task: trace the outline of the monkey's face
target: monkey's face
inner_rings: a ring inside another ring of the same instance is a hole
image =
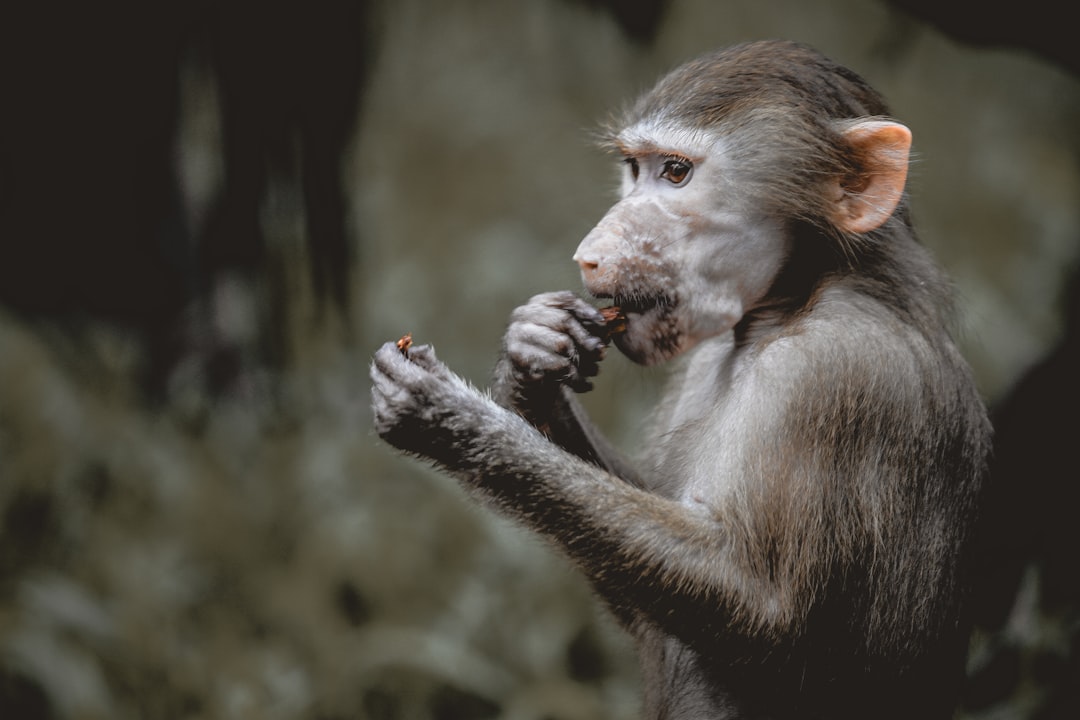
[[[585,288],[595,296],[612,298],[628,318],[626,331],[614,339],[617,347],[633,361],[651,365],[675,357],[705,339],[725,333],[763,299],[786,257],[788,238],[778,221],[770,219],[748,189],[753,183],[741,184],[727,159],[724,139],[698,131],[638,127],[621,132],[617,143],[624,156],[621,198],[582,242],[574,257],[581,267]]]

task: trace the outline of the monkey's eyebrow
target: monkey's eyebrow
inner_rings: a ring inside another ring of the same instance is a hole
[[[701,160],[692,157],[680,152],[660,152],[660,154],[670,160],[674,160],[686,163],[686,164],[693,165],[700,164]]]
[[[684,152],[666,149],[657,144],[650,142],[638,142],[631,144],[616,139],[613,144],[617,151],[627,158],[655,155],[678,160],[691,164],[698,164],[704,159],[690,155]]]

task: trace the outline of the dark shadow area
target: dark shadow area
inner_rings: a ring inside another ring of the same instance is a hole
[[[216,2],[197,0],[182,3],[69,5],[59,8],[25,5],[6,10],[0,24],[0,59],[4,110],[0,115],[0,305],[77,340],[86,321],[103,322],[135,338],[145,354],[140,385],[152,397],[160,395],[179,361],[195,356],[211,396],[231,388],[252,362],[277,368],[286,363],[284,268],[268,242],[260,215],[273,198],[275,180],[297,195],[292,201],[302,210],[306,268],[318,319],[332,313],[345,318],[357,289],[350,286],[360,239],[348,236],[341,161],[354,132],[363,86],[373,61],[377,34],[368,0],[304,3],[287,0]],[[186,63],[206,62],[215,82],[220,113],[223,183],[204,224],[192,227],[178,173],[179,82]],[[259,306],[255,348],[242,348],[219,331],[213,319],[232,281]],[[640,42],[652,41],[666,1],[579,0],[612,15],[629,36]],[[61,352],[79,354],[61,343]]]
[[[984,504],[977,551],[976,584],[970,607],[976,627],[992,635],[992,655],[972,676],[965,703],[976,711],[1008,698],[1027,676],[1047,692],[1036,717],[1047,720],[1080,717],[1080,576],[1077,572],[1076,550],[1080,547],[1080,526],[1075,522],[1076,470],[1071,455],[1076,436],[1075,409],[1080,401],[1080,277],[1074,274],[1066,300],[1066,334],[1057,347],[1022,378],[993,409],[992,416],[996,432],[990,484]],[[1065,635],[1059,648],[1025,645],[1024,638],[1004,631],[1017,621],[1011,618],[1018,604]]]
[[[978,45],[1027,50],[1054,62],[1074,73],[1080,72],[1080,48],[1076,41],[1074,9],[1070,5],[1052,0],[1034,0],[1019,6],[1013,4],[977,2],[973,0],[950,0],[943,2],[932,0],[889,0],[890,4],[921,20],[930,23],[961,42]]]
[[[197,318],[181,328],[181,313],[194,306],[212,315],[214,286],[230,275],[267,281],[269,266],[260,213],[267,201],[269,176],[288,177],[299,188],[311,285],[317,302],[343,314],[348,308],[352,241],[346,234],[346,205],[341,179],[343,153],[354,132],[361,87],[371,60],[367,2],[303,3],[274,0],[268,2],[66,5],[62,8],[27,6],[5,11],[0,38],[5,110],[0,115],[0,302],[28,318],[48,321],[75,332],[84,320],[104,321],[136,336],[147,350],[144,387],[156,393],[179,356],[193,345],[205,354],[211,385],[227,385],[238,370],[228,359],[228,340],[200,337],[209,324]],[[184,62],[205,57],[216,81],[221,116],[224,183],[205,228],[189,226],[177,172],[178,81]],[[262,321],[261,362],[281,362],[281,309],[271,308]]]

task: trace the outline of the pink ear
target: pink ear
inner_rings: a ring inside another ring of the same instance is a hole
[[[891,216],[899,203],[905,186],[911,142],[911,131],[895,121],[868,120],[853,124],[842,133],[862,160],[862,171],[858,177],[837,182],[832,220],[840,230],[853,233],[866,233],[879,227]]]

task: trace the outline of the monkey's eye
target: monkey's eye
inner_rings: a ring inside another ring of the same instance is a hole
[[[690,179],[693,167],[689,161],[678,158],[669,158],[664,162],[659,176],[676,186],[682,186]]]
[[[627,157],[625,160],[626,164],[630,167],[632,177],[635,181],[639,178],[640,168],[639,163],[637,159],[632,157]]]

